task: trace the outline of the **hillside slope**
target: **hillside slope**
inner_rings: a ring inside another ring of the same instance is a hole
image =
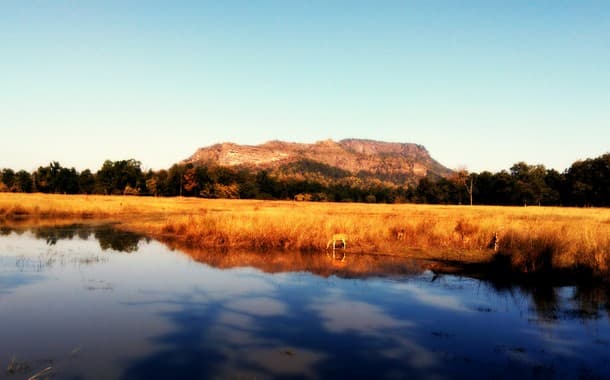
[[[410,143],[399,143],[357,139],[346,139],[337,142],[330,140],[320,141],[312,144],[272,141],[256,146],[223,143],[201,148],[182,163],[211,164],[265,170],[280,176],[300,176],[308,179],[313,174],[327,178],[355,177],[366,180],[374,179],[399,185],[412,184],[424,176],[445,177],[452,172],[433,159],[423,146]]]

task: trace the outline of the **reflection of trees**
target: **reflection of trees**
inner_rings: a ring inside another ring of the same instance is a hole
[[[536,311],[540,318],[547,321],[551,321],[557,319],[574,319],[583,320],[598,319],[602,317],[603,313],[607,314],[610,321],[610,285],[604,284],[578,283],[572,287],[573,294],[567,298],[558,296],[559,288],[548,285],[544,286],[539,285],[535,286],[521,286],[520,288],[525,294],[530,294]]]
[[[111,249],[120,252],[132,253],[137,251],[139,241],[144,238],[142,235],[116,229],[109,225],[96,226],[92,225],[72,225],[59,227],[53,226],[48,226],[38,227],[30,229],[35,238],[45,240],[48,245],[55,245],[60,240],[70,240],[76,237],[86,241],[92,234],[97,239],[102,250],[106,250]],[[13,232],[20,234],[26,229],[15,229],[4,227],[0,231],[0,235],[7,235]]]
[[[81,240],[87,240],[91,234],[92,233],[91,229],[85,228],[78,228],[76,231],[76,233]]]
[[[523,291],[530,294],[533,302],[536,313],[544,320],[552,320],[557,318],[556,314],[559,308],[559,301],[556,289],[551,286],[542,286],[525,287],[520,289]]]
[[[605,312],[610,320],[610,285],[602,286],[593,286],[590,284],[584,284],[576,287],[576,290],[573,298],[574,310],[578,311],[580,317],[584,319],[593,318],[600,318],[602,312]]]
[[[499,292],[519,293],[529,297],[532,303],[533,310],[541,321],[552,323],[560,319],[567,320],[574,319],[583,320],[600,319],[605,312],[610,322],[610,284],[598,283],[580,283],[567,285],[570,292],[562,295],[560,291],[561,287],[550,284],[530,283],[514,283],[510,284],[503,282],[502,287],[498,287],[497,285],[490,282],[492,288]]]
[[[559,319],[577,319],[584,320],[600,318],[603,313],[607,313],[610,320],[610,279],[595,277],[592,273],[575,270],[553,271],[531,275],[515,272],[512,267],[512,263],[509,256],[496,254],[490,263],[478,264],[471,264],[457,263],[456,266],[462,269],[457,274],[478,279],[498,292],[518,293],[529,297],[534,311],[541,320],[552,322]],[[571,297],[565,294],[572,292]],[[443,273],[442,266],[439,272]]]
[[[94,233],[95,238],[99,241],[100,247],[104,250],[111,249],[116,251],[130,253],[138,251],[138,244],[142,237],[141,235],[129,232],[119,231],[109,226],[103,227],[97,228]]]
[[[39,227],[31,230],[36,238],[46,240],[48,245],[55,245],[59,240],[72,239],[76,233],[76,229],[83,227],[79,226],[77,227],[72,226],[68,227]]]

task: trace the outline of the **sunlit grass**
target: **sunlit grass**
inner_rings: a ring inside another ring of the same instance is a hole
[[[17,194],[1,193],[0,198],[0,223],[4,225],[26,221],[61,223],[62,220],[89,219],[120,222],[121,228],[178,241],[197,247],[207,247],[273,250],[277,249],[311,251],[323,250],[334,233],[345,233],[348,237],[349,252],[384,253],[432,258],[453,259],[469,262],[489,260],[496,253],[509,255],[513,267],[524,272],[536,272],[552,268],[590,268],[600,272],[607,272],[610,261],[610,210],[542,207],[509,207],[402,205],[240,200],[218,200],[187,198],[158,198],[148,197]],[[492,249],[492,238],[496,232],[499,238],[498,253]]]

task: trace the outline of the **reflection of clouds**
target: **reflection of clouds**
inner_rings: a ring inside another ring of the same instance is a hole
[[[575,340],[570,340],[561,338],[557,336],[550,332],[542,333],[533,329],[532,331],[525,331],[526,335],[534,336],[540,339],[545,345],[545,350],[557,354],[573,357],[578,357],[577,350],[583,344]],[[570,335],[575,334],[572,331]]]
[[[219,341],[240,346],[257,344],[258,340],[254,333],[255,321],[252,317],[239,313],[228,311],[224,311],[218,315],[217,325],[211,326],[210,335]]]
[[[254,322],[252,317],[242,314],[234,312],[227,311],[221,313],[218,318],[218,322],[223,325],[235,327],[239,328],[243,328],[251,326]]]
[[[286,314],[287,309],[285,304],[275,299],[268,297],[255,297],[253,298],[246,298],[228,302],[226,305],[227,308],[232,310],[258,316],[276,316]]]
[[[492,372],[482,367],[473,377],[502,372],[508,362],[520,371],[538,366],[550,367],[562,360],[591,362],[607,356],[604,345],[591,346],[593,338],[606,339],[607,327],[594,320],[595,334],[563,320],[555,321],[548,329],[524,324],[523,315],[528,316],[527,301],[494,308],[499,312],[466,314],[472,304],[486,304],[501,296],[494,293],[483,302],[470,283],[461,291],[461,280],[439,288],[439,283],[411,281],[404,283],[381,279],[353,280],[334,277],[323,278],[304,272],[271,275],[252,268],[217,269],[168,251],[158,242],[140,246],[140,255],[108,255],[104,265],[52,267],[52,275],[23,273],[15,264],[20,253],[27,259],[43,257],[90,257],[100,252],[94,240],[60,241],[50,248],[42,241],[26,241],[24,246],[0,238],[0,305],[4,345],[18,351],[33,344],[44,356],[57,357],[57,352],[70,352],[76,345],[84,347],[78,366],[96,371],[108,369],[115,379],[126,364],[129,379],[149,378],[158,370],[181,375],[192,373],[192,378],[304,378],[331,377],[339,367],[352,377],[375,373],[371,378],[433,378],[441,373],[461,375],[480,364],[498,367]],[[441,334],[448,330],[453,338],[430,335],[430,327]],[[103,290],[111,283],[113,291],[88,292],[84,286]],[[23,330],[31,331],[32,340],[23,338]],[[502,343],[502,351],[492,352],[495,343]],[[19,283],[35,276],[40,282]],[[54,307],[53,299],[62,299],[61,307]],[[560,299],[574,296],[569,292]],[[516,290],[516,299],[523,294]]]
[[[388,358],[402,360],[409,363],[411,367],[419,369],[431,368],[439,364],[435,355],[416,343],[401,336],[400,331],[393,334],[387,330],[392,330],[416,326],[412,322],[398,320],[388,315],[379,307],[362,302],[337,300],[330,298],[311,307],[319,313],[323,321],[323,326],[332,333],[343,333],[351,331],[380,338],[390,337],[394,344],[380,353]]]
[[[215,342],[216,348],[224,354],[225,360],[219,368],[218,378],[234,378],[238,377],[251,378],[267,378],[271,373],[273,377],[282,376],[297,376],[309,378],[316,378],[315,365],[320,361],[326,358],[325,354],[304,348],[287,347],[285,342],[259,334],[264,327],[257,322],[258,315],[250,316],[233,311],[224,311],[219,314],[217,323],[210,327],[210,333],[206,339],[206,343]],[[257,304],[267,308],[275,313],[280,311],[285,312],[284,304],[279,308],[272,300],[261,297],[251,300]],[[252,313],[251,305],[242,301],[231,302],[230,308],[247,306],[247,313]]]
[[[354,301],[338,300],[333,297],[321,301],[311,307],[318,312],[323,321],[324,327],[331,332],[336,333],[346,332],[352,330],[365,334],[376,334],[381,330],[394,328],[409,327],[414,325],[410,322],[397,320],[388,315],[379,307],[358,301]]]
[[[525,351],[518,348],[514,348],[506,350],[506,354],[511,361],[520,363],[532,367],[538,365],[543,365],[532,357]]]
[[[254,346],[260,343],[260,341],[252,331],[239,329],[232,326],[222,326],[216,325],[210,327],[210,338],[221,342],[221,346],[228,344],[237,347],[250,346]]]
[[[327,358],[326,354],[302,348],[287,347],[279,343],[262,345],[260,341],[259,344],[243,345],[232,350],[221,347],[220,349],[226,356],[225,362],[218,368],[215,378],[242,378],[263,379],[287,376],[296,376],[302,378],[314,379],[321,377],[315,370],[317,364]]]
[[[219,270],[203,265],[193,266],[192,262],[185,261],[179,266],[171,265],[161,256],[154,258],[147,254],[151,269],[157,271],[166,281],[173,283],[173,290],[179,293],[190,293],[199,294],[201,298],[208,302],[229,300],[241,297],[252,297],[252,296],[273,294],[277,287],[270,281],[261,276],[252,275],[242,270]],[[159,292],[166,292],[164,287]],[[167,260],[172,259],[168,256]]]
[[[344,299],[345,297],[340,290],[336,289],[330,292],[331,294],[315,302],[310,308],[318,313],[322,321],[322,326],[330,332],[335,334],[355,332],[367,336],[367,339],[377,339],[386,340],[387,348],[378,353],[390,359],[407,362],[414,369],[428,369],[440,365],[434,354],[412,340],[405,337],[405,329],[417,326],[412,321],[400,320],[388,315],[381,307],[361,301]],[[392,375],[386,372],[383,377]]]
[[[420,302],[434,307],[452,310],[452,311],[467,312],[473,312],[468,308],[462,304],[461,300],[457,297],[444,294],[436,294],[432,293],[432,289],[425,289],[417,287],[411,284],[397,284],[393,286],[397,290],[402,292],[407,291],[416,299]]]
[[[405,360],[414,368],[423,369],[432,367],[438,365],[439,363],[435,355],[413,341],[400,337],[395,337],[395,339],[399,345],[397,348],[387,350],[382,353],[388,357]]]
[[[283,376],[295,375],[306,378],[313,378],[317,377],[315,372],[312,370],[317,362],[324,359],[325,355],[321,353],[304,349],[298,349],[278,346],[266,349],[258,349],[248,354],[247,360],[260,366],[276,375]]]

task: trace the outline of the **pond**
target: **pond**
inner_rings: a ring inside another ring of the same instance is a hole
[[[610,305],[608,288],[590,285],[556,287],[496,285],[475,279],[450,275],[438,276],[412,261],[382,256],[350,255],[348,250],[344,260],[321,253],[241,253],[180,250],[167,244],[105,226],[75,226],[0,231],[0,378],[26,379],[41,372],[40,378],[75,379],[150,379],[154,378],[223,379],[304,379],[355,378],[370,379],[433,378],[610,378]]]

